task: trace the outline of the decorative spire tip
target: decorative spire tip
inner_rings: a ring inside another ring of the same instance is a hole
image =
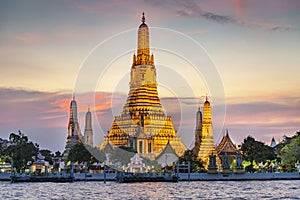
[[[142,14],[142,20],[141,20],[143,24],[145,21],[144,11]]]

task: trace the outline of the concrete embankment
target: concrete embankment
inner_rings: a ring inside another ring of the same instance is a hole
[[[74,174],[74,177],[75,181],[104,181],[104,176],[106,181],[116,181],[116,173],[109,173],[103,174],[105,173],[91,174],[87,174],[83,173],[77,174],[78,173]]]
[[[215,174],[199,173],[180,173],[178,174],[179,178],[179,181],[235,181],[239,181],[262,180],[300,180],[300,174],[297,172],[291,173],[293,172],[289,173],[249,173],[237,174],[233,173],[225,174],[219,173]],[[116,179],[116,174],[114,173],[108,173],[104,175],[103,173],[95,174],[89,174],[82,173],[78,174],[74,174],[74,181],[104,181],[104,177],[106,181],[115,181]],[[0,181],[10,181],[10,173],[0,173]]]
[[[0,173],[0,181],[10,181],[10,179],[11,173]]]
[[[248,173],[238,174],[232,173],[228,174],[216,173],[218,174],[196,173],[190,173],[190,175],[187,173],[180,173],[178,174],[179,178],[179,181],[189,181],[187,180],[194,181],[237,181],[258,180],[300,180],[300,174],[295,172],[296,173]],[[104,174],[74,174],[75,181],[103,181],[104,179]],[[107,174],[106,175],[106,181],[115,181],[116,176],[117,175],[113,173],[109,173]]]
[[[215,174],[199,173],[191,173],[189,179],[189,175],[186,173],[180,173],[178,174],[179,178],[179,181],[189,181],[187,180],[194,181],[237,181],[258,180],[299,180],[300,178],[300,174],[298,173],[247,173],[237,174],[233,173],[225,174],[219,173]]]

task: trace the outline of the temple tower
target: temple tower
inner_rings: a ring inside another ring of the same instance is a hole
[[[270,147],[275,148],[276,147],[276,143],[274,137],[273,137],[271,141]]]
[[[206,167],[208,166],[209,156],[210,155],[212,154],[217,155],[216,147],[214,143],[213,133],[212,128],[212,121],[211,106],[207,96],[206,97],[206,101],[204,102],[203,113],[202,130],[202,134],[198,156],[202,161],[204,166]],[[217,158],[217,163],[219,163],[219,158]]]
[[[92,116],[89,108],[88,107],[88,112],[86,113],[85,122],[84,139],[84,143],[91,146],[92,148],[93,146],[93,138],[92,121]]]
[[[149,29],[145,21],[145,17],[143,12],[142,21],[138,29],[138,35],[137,54],[133,56],[133,61],[131,69],[128,98],[127,99],[120,116],[115,116],[114,121],[110,130],[99,148],[103,150],[108,141],[117,146],[126,146],[131,147],[137,151],[139,155],[153,159],[163,150],[169,141],[173,144],[174,151],[183,152],[186,148],[185,146],[177,136],[177,133],[173,126],[172,119],[170,116],[166,116],[163,109],[158,95],[156,77],[156,69],[154,63],[154,56],[150,54]],[[183,153],[177,153],[180,155]]]
[[[69,152],[72,147],[81,142],[81,133],[78,121],[77,114],[77,103],[75,99],[75,96],[73,96],[73,98],[70,104],[70,114],[68,126],[68,133],[67,140],[64,153],[63,154],[63,159],[66,160]]]
[[[202,135],[202,113],[200,109],[200,105],[196,114],[196,122],[195,139],[195,145],[193,149],[194,154],[197,155],[198,155],[201,141]]]

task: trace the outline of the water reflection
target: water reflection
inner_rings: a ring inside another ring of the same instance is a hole
[[[0,199],[101,199],[184,199],[300,199],[300,180],[295,181],[242,181],[238,182],[230,181],[223,181],[203,182],[199,181],[195,182],[163,183],[142,183],[120,184],[113,182],[108,182],[105,184],[102,182],[86,182],[64,183],[18,183],[12,184],[8,182],[0,182]]]

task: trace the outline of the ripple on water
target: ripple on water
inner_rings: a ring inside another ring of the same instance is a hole
[[[298,187],[300,184],[300,180],[295,181],[247,181],[237,182],[229,181],[225,182],[219,181],[211,182],[207,181],[170,183],[144,183],[120,184],[112,182],[108,182],[105,184],[102,182],[86,182],[64,183],[20,183],[12,184],[8,182],[0,182],[0,195],[1,199],[51,199],[55,200],[68,199],[97,199],[101,198],[106,199],[123,199],[134,200],[139,199],[143,200],[154,199],[234,199],[238,200],[253,199],[300,199],[300,188]]]

